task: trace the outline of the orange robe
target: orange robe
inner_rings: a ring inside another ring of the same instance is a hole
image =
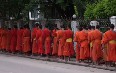
[[[58,49],[57,36],[57,31],[54,29],[52,33],[53,39],[53,46],[52,55],[57,55],[58,53]]]
[[[15,52],[16,50],[17,37],[17,29],[12,29],[11,32],[11,39],[10,48],[11,52]]]
[[[58,55],[59,57],[64,55],[63,54],[63,53],[65,41],[64,34],[64,30],[58,30],[57,33],[57,39],[59,43],[58,46]]]
[[[90,51],[90,57],[92,60],[92,56],[93,44],[93,39],[94,41],[93,34],[93,30],[89,30],[88,33],[88,40]]]
[[[106,60],[107,61],[112,61],[116,62],[116,32],[115,32],[111,30],[107,30],[109,31],[105,32],[102,40],[102,44],[108,45],[107,46],[107,48],[104,48],[105,52],[104,52]]]
[[[76,48],[76,59],[77,61],[80,60],[80,48],[79,35],[80,31],[78,31],[75,33],[74,40],[76,43],[77,41]]]
[[[31,34],[30,30],[26,28],[26,29],[23,30],[23,52],[26,53],[30,51],[31,51],[31,43],[30,45],[31,39],[30,41]]]
[[[2,29],[0,27],[0,51],[2,48],[1,44],[2,40]]]
[[[2,49],[4,49],[5,51],[6,47],[7,37],[7,32],[4,28],[2,31],[2,38],[1,45]]]
[[[11,36],[11,30],[7,30],[7,41],[6,46],[6,50],[10,52],[11,51],[10,48]]]
[[[74,55],[75,53],[73,46],[73,40],[72,42],[73,33],[69,28],[67,31],[66,29],[64,33],[65,35],[65,42],[66,40],[64,47],[63,55],[65,56],[69,56],[69,57]]]
[[[23,29],[19,29],[18,31],[17,29],[17,43],[16,50],[21,52],[22,50],[22,41]]]
[[[43,34],[43,35],[45,42],[44,41],[45,53],[46,55],[51,54],[51,39],[50,34],[51,34],[49,29],[45,28],[44,27]]]
[[[37,46],[37,42],[36,38],[37,28],[33,28],[32,33],[32,52],[33,54],[37,54],[38,50]]]
[[[98,31],[97,29],[93,31],[93,38],[94,38],[93,42],[93,46],[92,55],[92,60],[94,61],[98,61],[101,57],[102,59],[102,53],[103,55],[101,47],[102,34],[99,30]],[[97,34],[97,35],[96,36],[96,34]]]
[[[38,29],[36,35],[37,44],[38,48],[37,46],[38,50],[38,54],[44,54],[44,53],[43,40],[43,34],[42,36],[43,32],[41,29]]]
[[[86,31],[82,30],[79,34],[80,47],[80,58],[81,60],[88,59],[90,57],[89,48],[88,37],[88,33]]]

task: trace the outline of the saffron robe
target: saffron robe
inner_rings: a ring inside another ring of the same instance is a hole
[[[87,31],[82,30],[79,34],[80,47],[80,58],[81,60],[88,59],[90,57],[90,53],[88,39],[88,35]]]
[[[73,33],[69,28],[67,31],[66,29],[64,33],[65,35],[65,42],[66,40],[64,47],[63,55],[66,56],[71,57],[72,55],[73,57],[75,53],[73,45],[73,41],[72,36],[73,38]]]
[[[37,27],[35,28],[33,28],[32,33],[31,37],[32,35],[32,52],[33,54],[37,54],[38,50],[37,45],[36,35],[37,31]]]
[[[57,55],[58,53],[58,49],[57,36],[57,30],[54,29],[52,32],[53,42],[53,46],[52,55]]]
[[[103,54],[101,46],[102,34],[98,29],[96,29],[93,31],[93,35],[92,35],[94,39],[93,41],[93,45],[92,56],[92,60],[94,61],[98,61],[101,57],[102,59]],[[97,34],[97,35],[96,36],[96,34]]]
[[[57,33],[57,40],[59,44],[58,45],[58,54],[59,58],[61,56],[63,56],[64,45],[65,43],[64,30],[58,30]]]
[[[27,29],[24,29],[23,34],[23,52],[26,53],[30,51],[31,51],[31,43],[30,45],[31,39],[30,41],[31,37],[30,39],[31,35],[31,33],[29,29],[25,28]]]
[[[49,29],[48,28],[44,28],[43,31],[43,35],[42,33],[45,43],[44,41],[45,53],[47,55],[51,54],[51,33]]]
[[[43,34],[42,36],[43,32],[41,29],[38,29],[36,35],[37,44],[38,48],[37,46],[38,50],[38,54],[44,54],[44,48],[43,45],[44,47],[43,43],[44,45],[43,38]]]
[[[19,29],[18,31],[17,29],[17,43],[16,50],[21,52],[22,50],[22,39],[23,33],[23,29]]]
[[[102,45],[103,44],[108,46],[105,48],[104,47],[104,52],[105,60],[108,61],[112,61],[116,62],[116,32],[112,31],[113,30],[108,30],[108,31],[104,33],[102,41]]]

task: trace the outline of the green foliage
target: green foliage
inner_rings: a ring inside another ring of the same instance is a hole
[[[103,0],[101,1],[97,2],[99,3],[90,4],[88,5],[84,14],[85,18],[108,18],[112,16],[116,15],[116,0]]]

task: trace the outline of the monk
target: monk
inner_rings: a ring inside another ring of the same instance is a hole
[[[57,40],[59,44],[58,45],[58,55],[59,59],[62,59],[63,57],[63,53],[65,41],[64,34],[64,27],[65,26],[61,25],[61,29],[57,31]]]
[[[17,30],[17,43],[16,48],[17,52],[21,53],[22,51],[22,39],[23,31],[23,27],[21,27],[21,28]]]
[[[102,41],[103,46],[106,46],[104,45],[108,46],[105,48],[103,47],[104,51],[104,53],[105,59],[104,57],[105,61],[110,62],[116,62],[116,32],[114,30],[114,25],[112,24],[110,24],[110,30],[108,30],[108,31],[104,33]]]
[[[68,61],[70,61],[70,57],[74,56],[75,53],[73,45],[73,38],[72,40],[73,36],[73,32],[71,30],[71,25],[68,25],[67,28],[64,33],[65,35],[64,34],[65,38],[65,42],[66,40],[64,47],[63,53],[64,59],[66,62],[66,57],[68,57]]]
[[[52,32],[53,42],[53,46],[52,55],[53,55],[57,56],[58,52],[58,48],[57,37],[57,24],[54,24],[54,30]]]
[[[11,38],[10,49],[12,53],[15,53],[16,52],[16,48],[17,38],[17,26],[15,24],[12,30],[11,28]]]
[[[36,35],[37,44],[38,54],[42,56],[44,55],[44,47],[43,42],[44,44],[43,39],[43,34],[42,36],[43,32],[42,29],[42,25],[39,24],[38,27]]]
[[[2,48],[1,46],[2,38],[2,29],[0,24],[0,52]]]
[[[37,44],[36,35],[38,27],[38,25],[40,24],[36,23],[34,28],[33,28],[31,36],[32,36],[32,52],[33,56],[35,53],[36,55],[38,51],[37,47]]]
[[[90,51],[90,58],[92,61],[92,56],[93,44],[93,39],[94,41],[93,34],[94,29],[95,31],[95,26],[90,26],[92,25],[88,26],[88,40]]]
[[[7,37],[7,30],[4,28],[2,31],[2,35],[1,33],[2,38],[0,39],[2,39],[1,44],[2,50],[5,51],[6,51],[6,47]]]
[[[8,28],[7,32],[7,36],[6,40],[7,38],[6,47],[6,51],[11,52],[10,48],[11,36],[11,28]]]
[[[83,29],[79,34],[80,48],[80,60],[83,60],[81,61],[86,60],[90,57],[89,49],[88,36],[87,30],[86,29],[86,25],[83,25],[82,29],[83,27]]]
[[[24,27],[23,34],[23,51],[25,55],[29,55],[29,53],[31,50],[31,45],[30,47],[31,43],[30,45],[31,39],[31,32],[30,32],[28,24],[27,23]]]
[[[99,30],[99,25],[97,25],[95,30],[93,30],[93,34],[92,35],[94,40],[93,41],[93,46],[92,55],[92,59],[95,64],[99,64],[99,61],[102,57],[103,52],[102,54],[101,42],[102,38],[102,34]],[[96,36],[96,34],[97,34],[97,35]]]
[[[44,42],[45,40],[44,45],[45,49],[45,53],[47,56],[48,57],[51,53],[51,33],[49,29],[48,30],[48,25],[45,25],[45,28],[43,30],[43,35],[42,33],[43,37]]]
[[[82,28],[80,27],[79,27],[75,34],[74,39],[74,40],[77,44],[76,45],[76,61],[79,61],[80,59],[80,47],[79,34],[81,30],[82,32]]]

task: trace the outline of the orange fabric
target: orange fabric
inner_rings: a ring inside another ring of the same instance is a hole
[[[52,33],[53,41],[53,46],[52,55],[57,55],[58,54],[58,50],[57,37],[57,31],[54,29]]]
[[[64,56],[73,56],[75,53],[73,46],[73,42],[65,42],[63,53]],[[66,32],[64,33],[65,35],[65,41],[68,39],[73,37],[73,32],[69,29],[64,31]]]
[[[57,35],[57,39],[59,43],[58,46],[58,56],[63,56],[63,53],[65,41],[64,34],[64,30],[58,30]]]
[[[25,53],[30,51],[31,49],[30,44],[31,46],[30,42],[30,39],[31,33],[29,29],[24,29],[23,34],[23,52]]]
[[[35,28],[33,28],[32,33],[32,43],[33,41],[32,46],[32,53],[34,54],[35,52],[35,55],[38,51],[37,44],[36,35],[37,31],[37,27]]]
[[[102,40],[102,44],[103,44],[107,45],[107,48],[103,49],[105,50],[104,54],[105,54],[106,61],[115,61],[116,63],[116,44],[114,43],[109,43],[110,41],[115,40],[116,40],[116,32],[115,32],[111,30],[107,30],[109,31],[105,32]]]
[[[7,38],[6,49],[7,51],[11,51],[10,48],[11,36],[11,30],[7,30]]]
[[[87,31],[82,30],[79,34],[80,47],[80,59],[88,59],[90,57],[89,48],[88,38],[88,34]]]
[[[92,54],[93,46],[93,39],[94,41],[93,35],[93,31],[95,30],[89,30],[88,33],[88,39],[90,51],[90,58],[92,58]]]
[[[43,31],[43,34],[42,34],[45,41],[44,44],[45,49],[45,53],[46,55],[51,54],[51,39],[50,34],[51,34],[49,29],[45,28]]]
[[[44,54],[44,53],[43,40],[42,33],[43,33],[41,29],[38,29],[36,34],[37,44],[38,48],[37,46],[38,50],[38,54]]]
[[[0,27],[0,49],[2,49],[1,43],[2,41],[2,29]]]
[[[92,55],[92,59],[93,61],[97,61],[101,58],[102,58],[103,53],[101,47],[102,34],[99,30],[98,31],[97,29],[93,31],[93,36],[94,40],[93,45]],[[97,34],[97,35],[96,36],[96,34]]]
[[[74,41],[77,42],[76,47],[76,59],[77,61],[80,60],[80,46],[79,39],[79,35],[80,31],[77,31],[75,34]]]
[[[19,29],[18,31],[17,29],[17,43],[16,50],[18,51],[22,51],[22,41],[23,29]]]
[[[17,37],[17,29],[12,29],[11,32],[11,39],[10,48],[11,52],[15,52],[16,50]]]
[[[5,51],[6,47],[7,35],[7,32],[4,28],[2,31],[1,37],[2,36],[1,46],[3,50],[4,49]]]

